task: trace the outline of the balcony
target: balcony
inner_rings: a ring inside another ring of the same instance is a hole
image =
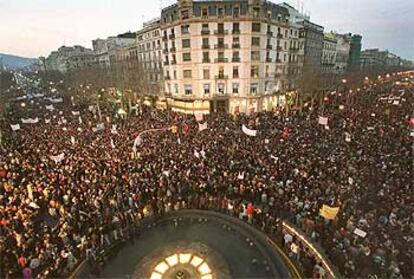
[[[240,49],[240,43],[234,43],[236,44],[232,44],[232,48],[235,49]]]
[[[168,39],[168,37],[167,36],[163,36],[162,40],[165,41],[169,40]]]
[[[272,45],[268,45],[267,44],[266,49],[271,50],[273,49],[273,46]]]
[[[164,66],[168,66],[169,65],[169,61],[165,61],[164,64]]]
[[[277,46],[276,49],[278,51],[282,51],[284,49],[280,46]]]
[[[216,44],[214,48],[217,49],[227,49],[228,48],[228,44]]]
[[[266,62],[269,63],[273,62],[272,61],[272,59],[270,58],[266,58]]]
[[[228,30],[215,30],[214,33],[216,35],[227,35],[228,34]]]
[[[202,63],[210,63],[211,60],[208,58],[203,58]]]
[[[271,31],[267,31],[267,36],[273,36],[273,32]]]
[[[214,77],[216,78],[214,79],[219,80],[223,80],[228,79],[228,75],[219,75]]]
[[[276,77],[274,78],[278,78],[282,76],[282,73],[278,72],[276,72],[274,76]]]
[[[241,33],[239,29],[233,29],[232,32],[232,34],[240,34]]]
[[[217,58],[216,60],[215,58],[215,63],[227,63],[228,62],[228,58]]]
[[[207,44],[203,44],[202,47],[202,49],[210,49],[210,45]]]
[[[201,30],[201,35],[209,35],[210,34],[210,30],[204,29],[205,30]]]
[[[299,50],[299,48],[291,47],[290,50],[292,52],[298,52]]]
[[[165,76],[164,79],[167,80],[171,80],[171,77],[169,76]]]
[[[176,47],[171,47],[170,50],[170,52],[176,52]]]
[[[175,60],[171,62],[171,65],[176,65],[177,63],[177,61]]]
[[[282,63],[281,59],[276,59],[275,62],[278,63]]]
[[[282,33],[278,33],[277,36],[278,39],[283,39],[283,34]]]
[[[169,37],[169,39],[175,39],[175,34],[170,34]]]
[[[232,62],[236,62],[236,63],[241,61],[240,57],[233,57],[232,60]]]
[[[164,48],[166,49],[163,49],[163,52],[164,54],[168,53],[168,48]]]

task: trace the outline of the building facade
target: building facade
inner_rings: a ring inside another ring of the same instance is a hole
[[[142,81],[142,85],[141,89],[149,95],[158,95],[164,91],[164,83],[162,59],[162,43],[160,18],[157,18],[143,24],[143,28],[137,32],[136,44],[137,52],[137,59],[139,64],[142,69],[142,76],[138,78]],[[164,49],[164,53],[169,51],[168,49]]]
[[[187,112],[196,112],[227,111],[232,113],[243,112],[248,113],[271,109],[282,99],[276,93],[286,91],[291,85],[288,80],[289,66],[299,63],[299,30],[292,28],[289,24],[289,14],[286,8],[266,1],[254,0],[219,1],[201,1],[181,0],[175,4],[162,10],[161,23],[165,85],[165,92],[168,97],[169,105],[175,110]]]
[[[337,35],[331,32],[329,33],[325,33],[324,36],[322,59],[321,63],[322,65],[322,72],[325,73],[336,73],[336,68],[337,48],[338,41],[336,36]]]
[[[82,46],[77,45],[72,47],[62,46],[57,51],[53,51],[46,59],[45,64],[46,71],[58,71],[64,73],[78,69],[93,65],[95,62],[95,57],[94,52],[90,49],[86,48]]]
[[[342,74],[346,72],[348,68],[349,58],[350,54],[351,34],[336,34],[337,44],[336,49],[336,53],[335,70],[337,74]]]
[[[359,70],[360,66],[361,59],[362,41],[362,36],[357,34],[354,34],[351,39],[350,47],[349,62],[348,61],[349,66],[349,70],[352,71]]]

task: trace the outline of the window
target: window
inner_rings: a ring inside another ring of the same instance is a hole
[[[175,69],[173,73],[174,79],[177,79],[177,72]]]
[[[210,84],[204,84],[203,86],[204,90],[204,94],[207,95],[211,94],[210,93]]]
[[[192,76],[192,71],[190,70],[184,70],[183,73],[184,78],[191,78]]]
[[[220,46],[224,46],[224,38],[218,38],[218,45]]]
[[[206,79],[210,79],[210,73],[209,69],[204,69],[203,72],[203,78]]]
[[[223,83],[218,83],[218,93],[221,94],[225,94],[225,84]]]
[[[182,47],[185,48],[190,48],[190,39],[183,39],[182,42]]]
[[[260,32],[261,30],[261,24],[259,23],[252,23],[252,32]]]
[[[184,25],[182,26],[181,27],[181,33],[184,34],[189,34],[190,33],[189,30],[190,26],[188,25]]]
[[[219,70],[219,78],[224,78],[224,67],[220,67]]]
[[[202,44],[203,48],[208,48],[209,46],[209,39],[207,38],[203,38],[202,40]]]
[[[238,23],[233,23],[233,33],[240,33],[240,24]]]
[[[203,63],[209,63],[209,52],[203,52]]]
[[[233,69],[233,78],[239,78],[239,68],[236,66],[234,66]]]
[[[252,37],[252,46],[260,46],[260,37]]]
[[[193,91],[192,90],[192,85],[190,85],[186,84],[185,86],[184,84],[185,94],[186,95],[192,95]]]
[[[233,83],[232,86],[232,93],[234,94],[238,94],[239,92],[239,83]]]
[[[178,84],[174,84],[174,90],[175,94],[178,94],[179,90]]]
[[[218,29],[219,33],[224,33],[224,24],[223,23],[219,23],[218,25]]]
[[[191,53],[183,53],[183,61],[187,62],[190,61],[191,61]]]
[[[219,7],[217,11],[218,18],[219,17],[223,17],[224,15],[224,9],[221,7]]]
[[[251,51],[251,60],[254,61],[260,61],[260,51]]]
[[[224,52],[218,52],[218,58],[221,60],[225,59],[224,58]]]
[[[234,7],[233,10],[233,17],[238,18],[240,14],[240,8],[238,7]]]
[[[181,12],[181,16],[183,20],[190,18],[189,17],[189,11],[188,10],[184,10]]]
[[[208,17],[208,9],[207,8],[203,8],[202,11],[202,17]]]
[[[259,76],[259,66],[255,65],[251,66],[251,77],[254,78],[258,78]]]
[[[257,96],[258,90],[258,83],[251,83],[251,87],[250,91],[251,95],[255,96],[256,94]]]
[[[260,16],[260,7],[254,7],[253,10],[253,17],[257,18],[258,17]]]
[[[238,51],[234,51],[236,52],[233,52],[233,56],[232,58],[233,62],[240,62],[240,53]]]

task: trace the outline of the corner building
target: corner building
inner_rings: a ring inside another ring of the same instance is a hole
[[[163,9],[161,16],[161,26],[163,61],[163,76],[167,100],[172,109],[188,113],[198,112],[205,113],[216,111],[224,111],[232,113],[244,112],[249,113],[266,110],[270,110],[278,105],[284,105],[284,93],[295,88],[290,65],[301,63],[299,57],[299,29],[289,25],[289,14],[287,8],[262,0],[206,1],[180,0],[175,4]]]

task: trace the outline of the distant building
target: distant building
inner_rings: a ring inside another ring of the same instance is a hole
[[[93,48],[96,58],[96,63],[101,66],[105,67],[109,67],[117,61],[118,58],[118,61],[122,51],[121,49],[125,49],[131,46],[135,45],[136,39],[136,33],[126,33],[117,36],[109,37],[106,39],[97,39],[92,41]]]
[[[64,73],[81,68],[95,64],[95,57],[94,52],[90,49],[86,48],[82,46],[77,45],[72,47],[62,46],[57,51],[53,51],[45,60],[45,71],[58,71]]]
[[[348,64],[349,68],[350,71],[355,70],[359,70],[360,66],[361,58],[362,40],[362,36],[357,34],[354,34],[351,39],[350,48],[349,60]]]
[[[322,65],[322,72],[325,73],[336,73],[336,68],[337,48],[338,40],[336,34],[335,34],[331,32],[329,33],[325,33],[324,36],[322,59],[321,63]]]
[[[323,51],[324,35],[324,27],[311,22],[308,20],[303,20],[302,23],[303,27],[301,31],[301,35],[304,40],[304,67],[305,71],[317,72],[321,70],[321,64]]]
[[[348,66],[351,48],[351,41],[352,35],[350,34],[336,34],[337,44],[336,49],[336,53],[335,70],[337,74],[342,74],[346,72],[348,68]]]

